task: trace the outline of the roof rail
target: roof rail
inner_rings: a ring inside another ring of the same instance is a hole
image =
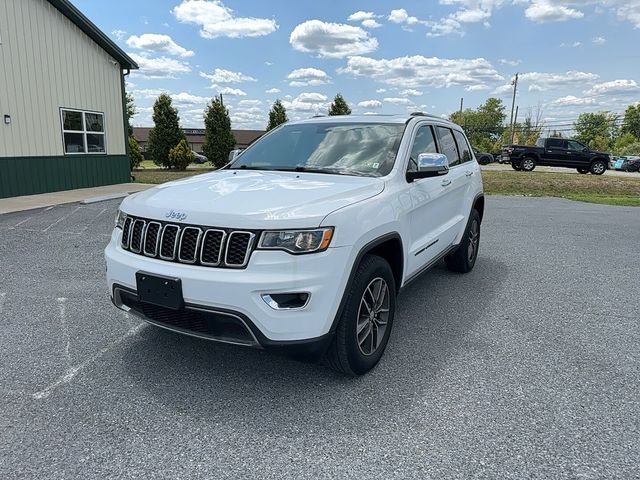
[[[412,116],[422,116],[436,118],[441,118],[436,115],[428,113],[420,112],[413,112],[409,115]]]

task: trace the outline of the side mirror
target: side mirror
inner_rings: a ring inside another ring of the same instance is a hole
[[[241,149],[233,149],[235,150],[231,150],[228,160],[230,162],[234,160],[241,154],[243,150]]]
[[[407,172],[407,181],[412,182],[417,179],[441,176],[447,174],[449,170],[449,165],[447,157],[443,154],[437,153],[424,153],[418,155],[417,166],[417,171],[413,172]]]

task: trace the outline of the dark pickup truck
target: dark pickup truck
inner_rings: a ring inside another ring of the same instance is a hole
[[[583,144],[575,140],[556,138],[540,138],[535,146],[515,145],[505,145],[502,150],[501,163],[511,163],[514,170],[533,171],[537,165],[574,168],[580,173],[585,174],[589,172],[596,175],[602,175],[609,167],[610,154],[601,152],[592,151]]]

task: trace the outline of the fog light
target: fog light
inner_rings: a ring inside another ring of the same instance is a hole
[[[305,307],[309,300],[310,294],[303,292],[301,293],[289,293],[267,294],[262,294],[261,296],[264,302],[272,308],[278,310],[299,309]]]

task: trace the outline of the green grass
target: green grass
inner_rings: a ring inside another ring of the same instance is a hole
[[[630,177],[582,175],[570,173],[543,172],[490,171],[486,170],[482,172],[485,192],[489,194],[504,195],[543,196],[556,197],[591,203],[626,206],[640,206],[640,178]]]
[[[136,183],[158,184],[191,176],[216,170],[210,164],[200,165],[191,165],[184,171],[166,169],[157,167],[151,160],[146,160],[141,163],[140,167],[132,172]]]

